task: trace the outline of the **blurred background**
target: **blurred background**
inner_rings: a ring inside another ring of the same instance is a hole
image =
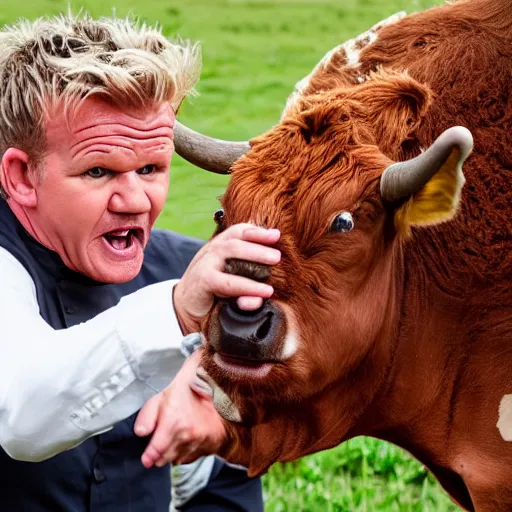
[[[11,23],[21,17],[32,19],[67,12],[68,4],[75,13],[81,9],[95,16],[115,14],[122,16],[130,14],[150,24],[160,23],[166,36],[200,41],[203,49],[203,72],[198,88],[199,96],[184,103],[178,118],[192,128],[213,136],[235,140],[248,139],[268,129],[278,121],[286,99],[297,81],[307,75],[328,50],[365,30],[382,19],[400,10],[412,12],[438,4],[443,0],[70,0],[0,0],[0,25]],[[264,478],[267,512],[396,511],[428,511],[445,512],[458,510],[444,494],[422,466],[398,448],[373,439],[357,438],[339,447],[289,464],[274,466]],[[212,214],[218,207],[218,199],[222,194],[228,179],[196,169],[174,155],[172,167],[170,192],[166,207],[157,225],[207,240],[213,230]]]

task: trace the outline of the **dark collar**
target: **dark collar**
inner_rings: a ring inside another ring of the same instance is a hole
[[[44,269],[58,281],[63,280],[90,286],[102,286],[106,284],[94,280],[84,275],[69,269],[64,263],[58,253],[47,248],[32,237],[18,220],[5,200],[0,199],[0,219],[3,224],[10,224],[23,243],[27,248],[34,258]]]

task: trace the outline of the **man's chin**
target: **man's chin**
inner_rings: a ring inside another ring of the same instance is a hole
[[[140,272],[142,265],[142,257],[139,262],[119,263],[112,265],[105,264],[101,269],[96,269],[89,277],[96,281],[112,284],[119,284],[128,282],[134,279]]]
[[[144,256],[142,250],[140,256],[129,261],[117,262],[109,261],[108,259],[96,257],[90,260],[92,264],[86,268],[82,268],[80,272],[95,281],[108,284],[119,284],[128,282],[134,279],[141,271]]]
[[[139,241],[135,240],[129,251],[116,251],[107,245],[103,239],[100,243],[92,246],[88,252],[88,265],[82,272],[95,281],[113,284],[119,284],[128,282],[134,279],[139,273],[143,264],[144,254],[143,248]]]

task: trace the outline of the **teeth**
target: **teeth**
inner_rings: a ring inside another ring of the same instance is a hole
[[[119,230],[117,231],[111,231],[109,234],[113,236],[127,236],[129,232],[129,230]]]

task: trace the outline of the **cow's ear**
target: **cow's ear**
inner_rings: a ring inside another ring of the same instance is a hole
[[[413,195],[395,211],[394,218],[395,227],[400,234],[406,237],[410,235],[412,226],[422,226],[433,225],[447,221],[454,217],[458,209],[461,191],[465,181],[460,160],[460,153],[455,148],[439,170],[418,192]]]
[[[428,86],[421,84],[405,73],[394,73],[381,71],[371,75],[367,81],[354,89],[354,97],[367,108],[369,119],[373,127],[377,143],[380,149],[385,155],[394,160],[398,160],[403,143],[410,138],[420,123],[423,117],[431,105],[433,94]]]
[[[423,226],[437,224],[452,219],[456,214],[460,201],[461,191],[465,181],[462,169],[462,165],[473,149],[473,141],[471,133],[465,127],[453,127],[442,133],[431,147],[417,157],[407,161],[394,164],[387,168],[382,175],[380,186],[383,199],[396,202],[401,205],[394,210],[394,221],[396,229],[401,235],[409,236],[412,226]]]

